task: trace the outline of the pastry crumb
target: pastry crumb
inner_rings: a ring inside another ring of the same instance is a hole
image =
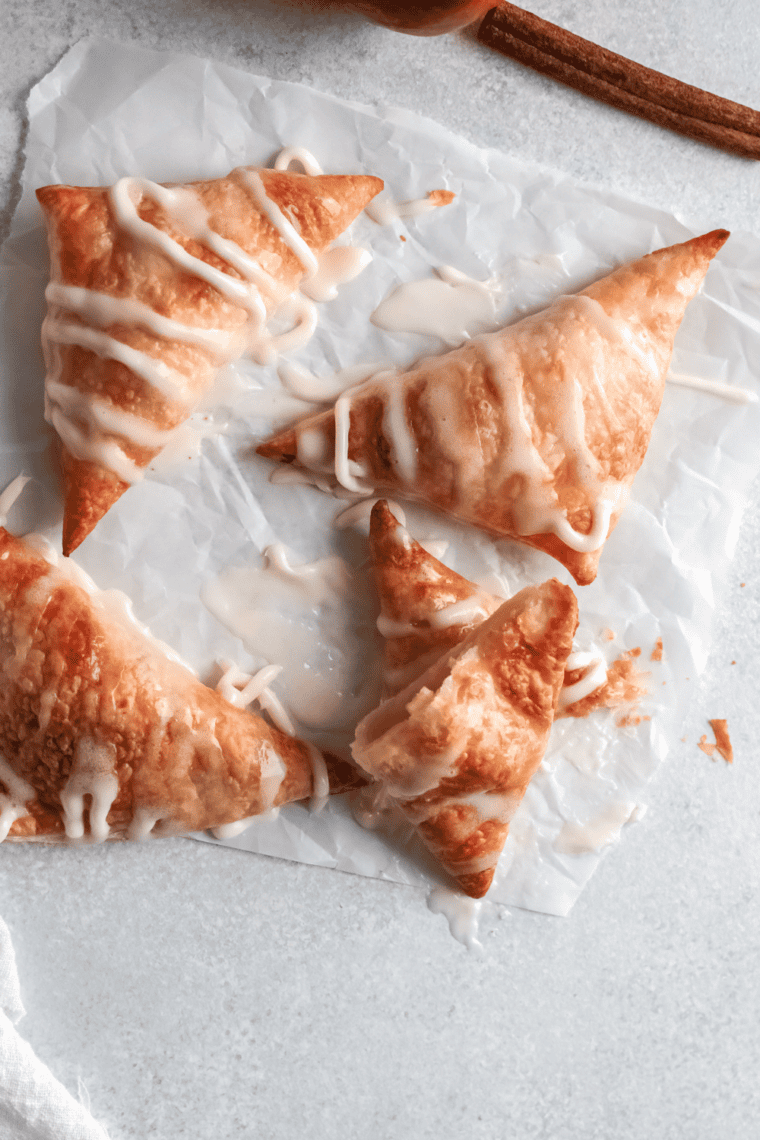
[[[439,189],[428,192],[427,199],[437,207],[443,206],[451,203],[456,196],[454,192],[442,189]]]
[[[650,660],[654,662],[658,662],[662,660],[663,656],[663,644],[662,637],[658,637],[655,643],[655,645],[650,656]]]
[[[728,763],[733,763],[733,750],[729,735],[727,723],[726,719],[711,719],[709,723],[714,733],[716,742],[715,747],[723,759]]]
[[[708,741],[707,735],[703,735],[698,744],[698,748],[711,758],[716,750],[716,744]]]
[[[630,713],[623,716],[616,721],[617,727],[625,727],[636,726],[643,722],[651,721],[651,716],[641,716]]]
[[[647,692],[647,680],[650,674],[636,669],[630,656],[640,654],[641,650],[633,650],[622,654],[608,668],[606,682],[587,696],[568,706],[558,714],[558,717],[568,716],[575,718],[585,717],[597,708],[613,708],[625,705],[631,706],[630,717]],[[566,674],[566,684],[580,679],[583,670],[576,673]],[[635,722],[639,724],[643,718],[639,717]]]
[[[407,238],[402,234],[403,235],[399,235],[402,242],[406,242],[407,240]]]
[[[601,638],[608,641],[612,641],[615,637],[615,633],[611,629],[607,627],[601,631]]]

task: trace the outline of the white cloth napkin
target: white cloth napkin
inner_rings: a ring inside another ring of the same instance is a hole
[[[14,952],[9,931],[5,923],[0,918],[0,1136],[5,1140],[108,1140],[106,1131],[54,1076],[17,1032],[15,1025],[24,1015]]]

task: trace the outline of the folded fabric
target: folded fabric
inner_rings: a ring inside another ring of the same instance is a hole
[[[15,1025],[23,1015],[15,957],[7,925],[0,918],[0,1135],[6,1140],[108,1140],[106,1131],[54,1076],[17,1032]]]

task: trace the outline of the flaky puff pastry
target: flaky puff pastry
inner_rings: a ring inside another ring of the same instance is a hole
[[[323,474],[330,471],[344,487],[356,492],[384,492],[421,501],[497,536],[507,536],[548,552],[566,566],[580,585],[593,581],[603,544],[622,511],[629,488],[643,460],[661,402],[676,331],[712,260],[729,235],[720,230],[658,251],[622,267],[575,295],[558,298],[550,307],[494,334],[484,335],[443,356],[425,359],[404,373],[383,373],[341,397],[333,409],[310,418],[258,447],[259,454]]]
[[[62,550],[68,555],[165,446],[170,432],[187,419],[212,384],[219,366],[248,351],[262,363],[271,357],[273,339],[266,333],[266,319],[316,266],[315,256],[327,248],[382,188],[382,181],[371,176],[314,176],[264,169],[239,168],[226,177],[169,187],[130,177],[107,189],[51,185],[36,191],[47,225],[51,258],[51,281],[47,291],[48,315],[42,329],[46,364],[46,414],[60,437],[65,506]],[[294,319],[307,325],[314,315],[304,300]]]
[[[396,519],[385,500],[379,500],[371,511],[369,540],[373,574],[381,608],[378,627],[383,636],[383,677],[386,693],[395,694],[422,675],[426,669],[445,653],[462,642],[468,634],[503,604],[505,599],[488,593],[435,558]]]
[[[382,785],[416,829],[422,840],[464,892],[476,899],[487,893],[514,814],[545,751],[577,622],[577,602],[571,589],[553,579],[539,586],[526,588],[506,602],[451,654],[446,654],[416,682],[379,707],[359,724],[352,750],[356,763]]]
[[[386,695],[393,695],[416,680],[443,654],[456,647],[504,603],[506,597],[491,594],[439,561],[398,522],[384,499],[374,504],[370,519],[370,546],[373,574],[381,606],[377,624],[383,638],[382,676]],[[555,717],[588,715],[594,708],[638,703],[646,691],[645,674],[638,676],[630,657],[624,654],[608,670],[600,653],[572,653],[566,664],[564,683]]]
[[[312,797],[319,782],[321,792],[342,790],[349,766],[270,726],[260,717],[237,707],[201,682],[130,616],[113,592],[93,590],[66,559],[54,565],[35,548],[0,528],[0,839],[7,833],[11,839],[141,838],[148,834],[175,834],[244,820],[286,803]]]

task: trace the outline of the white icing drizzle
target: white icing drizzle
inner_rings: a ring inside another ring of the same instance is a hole
[[[77,742],[72,769],[65,785],[60,794],[65,832],[68,839],[74,840],[81,839],[84,834],[84,819],[85,797],[90,796],[89,820],[90,834],[94,841],[101,842],[108,838],[109,830],[107,815],[119,791],[119,784],[115,769],[116,747],[109,743],[100,743],[89,737],[82,737]]]
[[[113,296],[88,289],[50,281],[44,293],[49,304],[58,306],[81,317],[89,324],[101,327],[117,324],[130,325],[142,327],[157,337],[197,346],[211,353],[220,361],[227,360],[231,356],[230,349],[238,334],[224,329],[196,327],[184,324],[162,315],[143,303],[133,298]]]
[[[509,822],[514,814],[520,801],[513,793],[505,793],[486,791],[457,796],[452,802],[468,804],[475,809],[481,822],[494,820],[504,823]]]
[[[403,201],[397,202],[389,198],[375,199],[365,208],[365,213],[379,225],[387,225],[397,220],[417,217],[437,209],[442,204],[429,194],[424,198]]]
[[[356,822],[366,830],[375,831],[388,821],[398,810],[384,785],[380,783],[374,783],[358,790],[351,796],[350,803],[352,814]]]
[[[314,301],[323,302],[333,299],[338,295],[338,287],[355,279],[372,260],[372,255],[366,248],[343,245],[325,251],[317,258],[317,268],[313,275],[305,280],[301,286],[301,291]]]
[[[430,614],[424,623],[399,622],[389,618],[381,612],[377,619],[377,630],[386,638],[402,637],[421,632],[426,628],[434,630],[443,630],[456,625],[468,625],[480,619],[485,620],[491,611],[483,597],[476,595],[453,603]]]
[[[214,827],[210,829],[212,835],[217,839],[224,840],[233,838],[241,834],[251,826],[258,819],[262,819],[261,815],[247,817],[243,819]]]
[[[472,898],[443,886],[438,886],[431,889],[427,899],[428,908],[432,913],[443,915],[446,919],[452,936],[470,951],[481,955],[485,949],[478,937],[480,919],[484,908],[485,900]]]
[[[372,510],[378,498],[372,497],[353,504],[336,515],[332,524],[338,529],[343,529],[358,524],[369,523]],[[389,508],[402,527],[406,525],[406,515],[400,506],[391,500],[387,500]]]
[[[582,292],[558,298],[555,304],[567,303],[575,313],[583,316],[588,323],[594,326],[603,340],[621,343],[627,352],[636,358],[642,366],[650,372],[655,379],[659,378],[660,367],[654,353],[649,350],[640,342],[632,328],[623,320],[617,320],[609,316],[599,301]]]
[[[478,595],[460,600],[431,614],[429,621],[431,628],[438,630],[446,629],[458,624],[468,624],[480,618],[484,619],[489,616],[490,609],[483,597]]]
[[[374,598],[361,577],[342,559],[336,556],[303,564],[284,545],[277,543],[265,549],[263,565],[230,566],[202,584],[201,599],[208,608],[240,640],[251,655],[283,665],[289,708],[305,727],[337,729],[357,723],[374,695],[376,677],[366,661],[375,648],[374,621]],[[259,701],[282,731],[294,736],[294,728],[268,688],[260,694]]]
[[[558,711],[563,710],[594,692],[606,683],[607,677],[607,670],[605,661],[598,653],[588,652],[576,652],[569,655],[565,665],[565,671],[570,672],[582,669],[588,670],[581,679],[572,685],[565,686],[561,689],[558,703]]]
[[[36,799],[36,793],[33,787],[25,780],[15,773],[4,757],[0,756],[0,781],[7,787],[7,793],[0,792],[0,842],[4,841],[12,825],[16,820],[27,815],[26,804],[31,800]]]
[[[212,834],[218,839],[228,839],[239,835],[256,821],[270,821],[276,819],[279,814],[279,807],[274,804],[287,772],[287,767],[275,749],[265,742],[259,748],[260,776],[260,791],[262,807],[260,812],[240,820],[221,825],[211,829]]]
[[[586,535],[575,530],[558,504],[552,485],[552,475],[534,444],[525,413],[518,367],[510,367],[510,360],[500,359],[495,349],[500,342],[492,333],[478,339],[489,365],[492,379],[501,393],[511,430],[510,443],[504,454],[499,482],[505,483],[511,475],[523,475],[525,488],[513,511],[516,534],[524,535],[553,533],[570,548],[580,553],[590,553],[600,548],[606,538],[613,510],[622,490],[615,484],[600,485],[596,475],[598,464],[586,445],[580,384],[575,377],[566,376],[556,385],[555,400],[561,412],[560,430],[566,454],[574,460],[578,479],[596,497],[592,504],[592,527]]]
[[[717,381],[689,375],[670,372],[667,377],[667,382],[675,386],[686,387],[714,395],[738,404],[758,403],[758,394],[754,391],[727,384]]]
[[[452,267],[444,266],[436,270],[438,277],[407,282],[394,289],[373,312],[370,319],[376,326],[392,332],[410,332],[436,337],[451,345],[459,345],[495,322],[495,285],[491,282],[478,282]]]
[[[385,391],[385,407],[383,419],[383,430],[386,438],[392,442],[393,456],[397,475],[402,484],[412,487],[416,479],[418,467],[418,447],[407,418],[404,379],[398,372],[376,377],[379,382],[386,378]]]
[[[50,686],[43,689],[40,695],[38,717],[38,732],[40,736],[44,735],[49,725],[53,709],[58,698],[57,683],[57,678]]]
[[[350,406],[352,398],[358,389],[352,388],[343,393],[338,399],[334,407],[335,435],[334,472],[341,485],[347,490],[360,495],[372,494],[372,486],[360,482],[358,476],[367,475],[362,466],[349,459]],[[299,433],[299,448],[301,439],[304,433]]]
[[[244,708],[258,699],[271,682],[282,672],[282,667],[278,665],[265,666],[254,675],[250,675],[240,670],[238,666],[231,662],[220,662],[225,671],[216,686],[217,691],[230,703],[240,708]]]
[[[109,199],[117,224],[137,240],[154,246],[179,268],[205,281],[231,302],[244,308],[256,326],[263,326],[266,319],[266,308],[259,289],[273,290],[273,279],[238,246],[222,238],[209,228],[203,206],[195,193],[188,188],[167,188],[146,179],[122,178],[109,189]],[[243,280],[233,277],[187,252],[179,242],[138,215],[137,206],[143,196],[149,197],[158,204],[171,219],[230,263],[243,276]]]
[[[238,707],[244,707],[256,701],[262,710],[266,711],[277,728],[287,735],[295,736],[295,727],[279,699],[269,687],[270,683],[282,672],[282,666],[276,665],[265,666],[254,675],[247,674],[231,661],[223,660],[218,663],[224,671],[216,687],[225,698]]]
[[[275,818],[280,809],[274,805],[287,773],[287,767],[282,758],[275,749],[267,744],[262,750],[263,754],[260,761],[261,771],[260,784],[263,809],[261,814],[268,818]]]
[[[322,478],[317,474],[305,468],[300,468],[290,465],[274,468],[269,477],[269,482],[274,484],[294,486],[298,485],[313,486],[324,493],[331,494],[335,491],[336,484],[330,477]]]
[[[264,688],[258,698],[260,707],[267,712],[276,728],[286,735],[296,736],[296,728],[279,699],[270,688]]]
[[[376,622],[378,630],[383,637],[387,639],[405,636],[421,632],[428,623],[422,624],[414,624],[410,622],[405,622],[397,621],[388,617],[384,613],[379,614]]]
[[[135,809],[132,819],[126,833],[129,840],[139,842],[148,838],[158,822],[163,819],[165,814],[163,810],[149,807],[142,806]]]
[[[309,276],[316,274],[319,268],[317,257],[297,231],[293,223],[287,218],[274,201],[267,196],[260,174],[255,170],[249,168],[241,167],[234,172],[250,192],[259,211],[265,215],[277,231],[281,239],[296,256]]]
[[[379,363],[361,364],[348,367],[326,377],[318,377],[301,366],[293,362],[283,362],[278,368],[278,375],[282,384],[290,394],[305,402],[314,404],[331,403],[348,388],[354,387],[387,368],[387,364]]]
[[[590,553],[602,547],[609,529],[611,517],[625,490],[618,483],[601,481],[598,462],[586,443],[581,385],[575,376],[565,376],[557,386],[556,400],[559,408],[558,436],[568,458],[574,465],[578,482],[589,492],[592,524],[588,533],[581,533],[572,526],[554,491],[552,473],[534,444],[525,409],[519,367],[499,347],[502,343],[497,334],[485,334],[477,339],[503,403],[503,416],[509,425],[497,480],[503,486],[514,476],[522,476],[525,488],[513,508],[513,526],[518,535],[554,533],[570,548],[580,553]],[[322,474],[333,474],[347,493],[363,495],[372,494],[374,489],[366,481],[367,473],[361,465],[349,458],[350,411],[352,402],[362,385],[343,391],[334,405],[335,443],[333,456],[329,458],[323,433],[307,424],[297,432],[297,459],[300,465]],[[418,469],[418,446],[405,409],[405,375],[388,371],[368,378],[384,392],[383,436],[389,444],[399,482],[413,489]],[[471,478],[457,432],[459,413],[455,399],[445,385],[429,385],[426,394],[428,419],[437,426],[437,445],[458,471],[458,483],[466,488]]]
[[[101,464],[126,482],[135,482],[143,473],[107,435],[119,435],[145,446],[161,448],[168,440],[146,443],[151,424],[122,414],[116,424],[103,400],[85,415],[84,407],[88,397],[65,396],[60,383],[60,345],[76,345],[105,358],[119,362],[154,389],[191,411],[186,378],[148,353],[136,349],[104,331],[110,325],[124,324],[143,327],[159,338],[176,340],[208,350],[218,365],[235,357],[242,350],[241,333],[219,329],[195,328],[167,318],[135,299],[115,297],[53,281],[45,291],[49,304],[74,315],[85,323],[47,315],[43,327],[43,340],[48,367],[46,414],[69,450],[78,458]],[[285,290],[239,245],[215,232],[210,226],[208,213],[197,193],[188,187],[165,187],[146,179],[122,178],[107,193],[116,224],[137,241],[157,249],[179,269],[199,278],[248,314],[246,337],[252,357],[262,364],[271,362],[278,354],[305,345],[317,326],[317,312],[311,300],[299,295],[289,304],[293,327],[273,338],[266,333],[267,307],[265,296],[277,304],[285,299]],[[260,174],[249,168],[238,168],[234,174],[310,275],[319,269],[316,257],[277,205],[267,197]],[[139,216],[138,206],[143,197],[151,198],[168,216],[176,227],[215,253],[240,274],[242,280],[189,253],[180,242]],[[314,288],[328,290],[332,287],[326,278],[346,280],[364,264],[361,251],[339,255]],[[294,152],[291,156],[308,163],[311,156]]]
[[[314,155],[304,147],[285,147],[279,153],[275,160],[274,167],[277,171],[286,171],[294,163],[300,164],[305,173],[311,176],[319,176],[323,174],[323,170]]]
[[[113,359],[124,365],[148,384],[169,398],[185,403],[186,397],[186,380],[181,374],[171,369],[161,361],[133,348],[98,329],[71,322],[62,322],[48,316],[43,323],[43,337],[55,344],[78,345],[103,358]]]
[[[153,424],[142,417],[126,412],[107,400],[83,393],[73,387],[49,379],[46,388],[47,410],[58,409],[66,418],[84,420],[93,431],[121,436],[136,446],[148,449],[163,448],[169,441],[174,431],[155,428]]]
[[[430,538],[421,537],[417,540],[420,546],[428,553],[439,561],[442,561],[450,545],[447,540],[437,539],[431,536]]]
[[[309,811],[315,815],[322,811],[328,801],[330,793],[329,778],[325,760],[319,749],[309,742],[305,742],[307,747],[313,775],[313,788],[312,795],[309,801]]]
[[[47,417],[69,452],[78,459],[96,462],[112,472],[123,481],[131,484],[143,479],[144,470],[137,466],[112,439],[104,438],[86,431],[66,416],[58,406],[50,402]]]
[[[608,534],[614,503],[610,499],[600,498],[592,507],[592,529],[585,535],[574,529],[563,513],[557,512],[548,519],[545,526],[535,533],[553,533],[571,549],[580,553],[592,553],[602,546]]]
[[[293,327],[279,335],[271,336],[263,330],[251,338],[248,351],[254,360],[261,365],[273,364],[279,354],[296,350],[304,346],[311,338],[318,324],[318,314],[315,306],[308,298],[299,293],[286,299],[278,310],[278,315],[282,316],[287,314],[293,322]]]
[[[296,457],[298,462],[312,471],[324,473],[332,473],[334,469],[334,455],[330,453],[325,437],[318,429],[313,429],[307,425],[297,430],[297,452]]]

